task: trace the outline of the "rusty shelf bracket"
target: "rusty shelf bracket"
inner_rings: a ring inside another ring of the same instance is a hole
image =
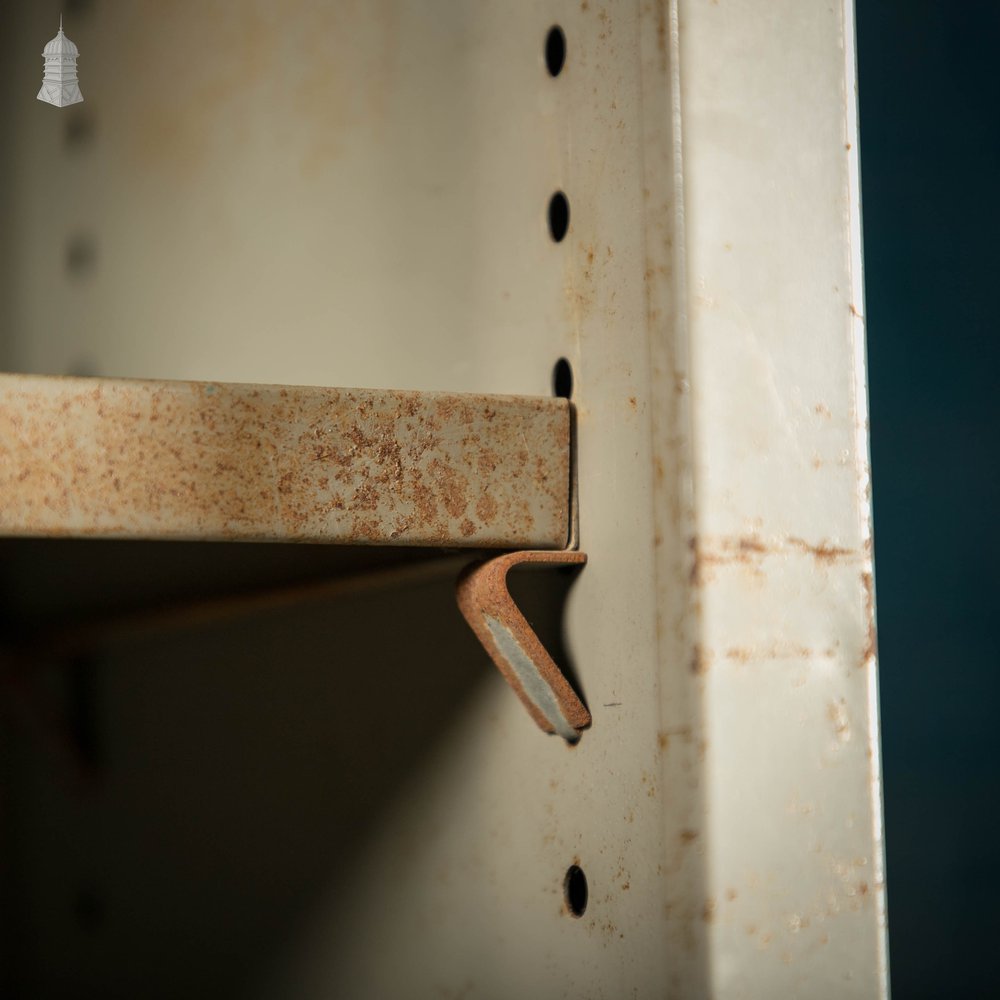
[[[512,568],[524,564],[542,564],[556,566],[583,565],[587,560],[586,554],[578,551],[523,551],[505,554],[467,567],[459,577],[457,585],[458,607],[492,660],[540,728],[547,733],[556,733],[572,743],[579,739],[581,731],[591,725],[590,714],[512,599],[507,586],[507,574]]]
[[[542,730],[573,740],[592,722],[588,711],[512,599],[505,582],[508,570],[520,564],[582,565],[587,557],[576,550],[575,421],[572,404],[565,398],[224,383],[0,375],[0,537],[49,537],[210,541],[262,541],[517,550],[468,569],[459,580],[458,605],[488,653]],[[257,594],[247,599],[158,613],[117,616],[59,636],[59,641],[86,643],[109,630],[156,629],[206,616],[235,614],[269,597]]]

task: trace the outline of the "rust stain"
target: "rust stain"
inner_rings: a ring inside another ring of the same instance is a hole
[[[742,536],[737,541],[737,549],[741,554],[754,553],[767,553],[768,549],[758,537],[754,536]]]
[[[688,546],[690,554],[690,564],[689,581],[691,585],[696,588],[701,586],[704,582],[702,570],[701,549],[696,538],[693,537],[688,539]]]
[[[831,649],[815,650],[810,647],[797,643],[780,640],[774,640],[766,643],[752,646],[735,646],[727,648],[723,654],[724,658],[741,664],[759,661],[767,661],[793,659],[813,659],[818,658],[829,659],[835,657],[835,651]]]
[[[821,565],[828,566],[838,562],[866,558],[868,553],[865,549],[856,550],[837,545],[827,540],[811,542],[797,536],[774,539],[765,539],[755,533],[733,536],[700,536],[689,539],[688,544],[691,555],[690,581],[694,587],[702,586],[710,580],[706,570],[710,567],[742,566],[760,576],[763,562],[769,557],[782,556],[786,557],[799,553],[808,554]]]
[[[877,652],[877,631],[875,617],[875,597],[873,575],[869,570],[861,573],[861,579],[864,603],[864,609],[866,632],[865,644],[862,650],[860,665],[863,668],[873,661]]]
[[[706,652],[700,644],[695,644],[692,651],[690,668],[692,673],[696,675],[704,675],[708,670],[711,660],[711,654]]]
[[[670,738],[674,736],[680,737],[683,742],[690,743],[693,735],[692,727],[688,726],[677,726],[662,731],[660,735],[665,740],[669,741]]]
[[[489,547],[564,547],[569,529],[569,407],[563,400],[344,389],[15,376],[0,376],[0,530],[12,535],[322,541]]]
[[[476,513],[481,522],[489,522],[495,518],[497,511],[497,503],[491,494],[485,494],[479,498],[476,504]]]
[[[468,502],[467,498],[468,484],[467,478],[454,470],[451,465],[435,457],[429,464],[429,471],[437,487],[437,491],[448,514],[455,519],[460,518],[465,512]]]
[[[817,544],[812,544],[798,537],[791,536],[787,539],[789,544],[814,556],[818,562],[831,563],[839,559],[854,557],[857,553],[853,550],[833,545],[826,542],[821,542]]]
[[[851,729],[847,709],[846,698],[829,701],[827,709],[827,717],[831,723],[835,737],[842,742],[850,741]]]

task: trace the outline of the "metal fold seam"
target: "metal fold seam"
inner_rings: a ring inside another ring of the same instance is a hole
[[[850,331],[854,356],[856,460],[860,467],[858,497],[862,536],[867,550],[863,571],[868,576],[865,613],[869,633],[867,670],[868,682],[868,740],[870,752],[870,781],[875,899],[880,925],[877,940],[880,997],[890,997],[885,844],[884,836],[877,641],[877,602],[873,548],[873,505],[869,421],[863,249],[862,205],[858,111],[858,84],[854,0],[843,0],[843,11],[845,103],[849,224],[851,296]]]

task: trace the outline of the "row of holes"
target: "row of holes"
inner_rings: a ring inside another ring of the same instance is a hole
[[[560,26],[556,25],[551,27],[546,38],[545,49],[545,61],[550,77],[558,77],[562,71],[566,60],[566,38]],[[548,211],[548,221],[551,237],[557,243],[563,240],[568,230],[569,222],[569,205],[568,200],[562,191],[557,191],[550,199]]]
[[[562,242],[568,232],[569,222],[569,202],[563,191],[556,191],[550,199],[548,210],[548,226],[551,237],[555,243]],[[560,26],[553,25],[546,36],[545,49],[545,63],[551,77],[558,77],[562,71],[566,60],[566,37]],[[565,358],[560,358],[554,367],[552,377],[552,389],[555,396],[570,399],[573,389],[573,379],[571,367]]]
[[[581,917],[586,910],[589,892],[585,873],[579,865],[573,864],[568,868],[563,881],[563,895],[568,912],[575,917]],[[548,222],[550,234],[554,242],[560,243],[567,234],[569,223],[569,202],[563,191],[557,191],[551,197],[548,209]],[[557,24],[548,31],[545,47],[545,61],[550,76],[557,77],[562,72],[566,57],[566,40],[562,30]],[[565,358],[560,358],[553,369],[553,392],[557,397],[570,398],[572,394],[573,380],[571,367]]]

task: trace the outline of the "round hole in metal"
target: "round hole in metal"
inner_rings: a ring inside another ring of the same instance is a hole
[[[557,191],[550,199],[548,210],[548,221],[551,237],[557,243],[563,240],[568,230],[570,213],[568,200],[562,191]]]
[[[564,358],[559,358],[553,369],[552,380],[553,393],[556,397],[570,399],[573,391],[573,374],[569,362]]]
[[[554,24],[547,34],[545,46],[545,60],[549,74],[553,77],[557,77],[561,72],[564,66],[566,57],[566,38],[560,26]]]
[[[564,880],[564,897],[568,911],[575,917],[581,917],[585,912],[588,901],[588,886],[586,877],[582,869],[577,864],[572,864],[567,870]]]

